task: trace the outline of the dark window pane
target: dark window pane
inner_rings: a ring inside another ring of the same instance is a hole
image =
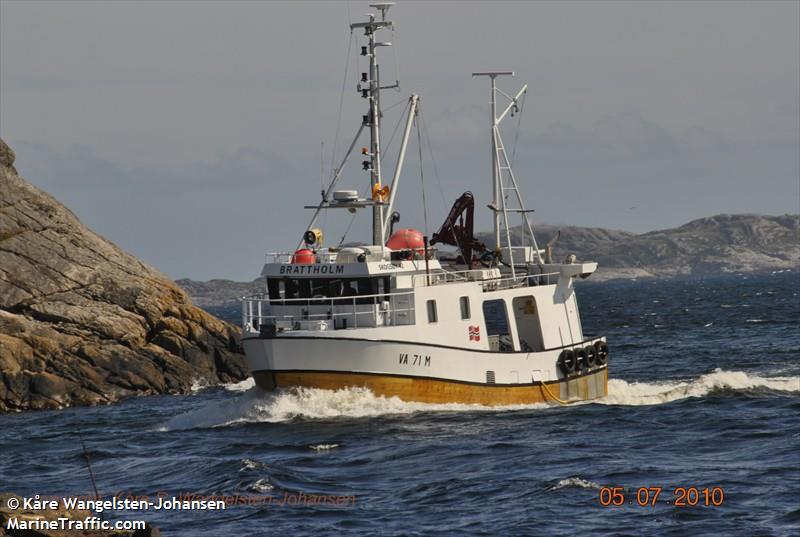
[[[267,284],[269,296],[270,300],[278,300],[282,298],[281,293],[281,280],[272,278],[267,280]]]
[[[294,299],[299,298],[299,289],[297,280],[289,279],[284,280],[285,288],[285,299]]]
[[[508,323],[505,305],[503,300],[491,300],[483,302],[483,309],[487,330],[488,336],[497,335],[505,335],[509,333],[508,327]]]
[[[427,305],[428,323],[434,323],[438,321],[437,309],[435,300],[427,300]]]
[[[464,296],[460,297],[460,301],[461,319],[463,320],[470,319],[471,315],[469,297]]]

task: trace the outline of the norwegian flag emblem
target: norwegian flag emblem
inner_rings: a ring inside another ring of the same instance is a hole
[[[469,326],[468,328],[469,340],[472,341],[480,341],[480,327],[478,326]]]

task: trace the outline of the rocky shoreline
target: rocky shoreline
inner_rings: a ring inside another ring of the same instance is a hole
[[[19,176],[14,166],[14,152],[0,139],[0,411],[18,411],[111,403],[132,395],[167,393],[189,393],[194,382],[216,383],[238,381],[247,377],[239,342],[239,329],[218,319],[192,304],[187,294],[170,279],[84,226],[69,209]]]

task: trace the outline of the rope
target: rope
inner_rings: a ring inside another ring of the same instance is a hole
[[[544,382],[543,381],[540,385],[541,388],[549,394],[551,399],[552,399],[563,405],[568,405],[569,403],[559,398],[553,394]],[[545,401],[547,401],[547,397],[544,397]]]
[[[396,134],[405,116],[405,112],[400,115],[391,135],[390,136],[388,142],[384,146],[382,150],[383,155],[388,154],[389,149]],[[406,110],[410,106],[410,102],[408,99],[404,99],[404,100],[394,104],[388,109],[382,110],[385,112],[392,108],[393,108],[402,102],[406,102]]]
[[[518,111],[518,117],[517,128],[515,134],[512,150],[512,155],[509,163],[513,168],[513,163],[515,159],[515,155],[517,146],[517,142],[519,134],[521,130],[521,122],[523,114],[526,96],[527,96],[527,90],[523,95],[521,101]]]
[[[426,121],[425,122],[424,114],[421,107],[418,107],[419,114],[429,153],[433,164],[435,177],[436,177],[441,197],[442,207],[445,211],[448,209],[446,200],[442,186],[440,176],[439,177],[437,162],[433,153]]]
[[[420,174],[422,190],[423,211],[424,219],[425,235],[429,236],[427,209],[424,178],[423,166],[422,143],[422,139],[420,130],[419,121],[415,121],[418,138],[418,149],[420,169]]]
[[[426,121],[421,107],[419,107],[418,111],[428,149],[433,165],[436,179],[441,198],[442,206],[445,212],[449,215],[449,212],[440,177],[438,171],[438,167],[432,147]],[[451,222],[451,230],[455,239],[456,245],[460,252],[462,251],[460,243],[457,239],[455,231]],[[466,260],[468,268],[471,268],[471,260]]]
[[[331,171],[331,178],[335,173],[334,169],[335,159],[338,147],[338,139],[340,134],[343,104],[349,68],[351,51],[354,38],[353,30],[351,28],[349,41],[343,80],[340,96],[337,123],[331,156],[331,161],[330,165]],[[348,19],[349,17],[349,3],[348,5]]]
[[[349,69],[350,59],[354,37],[353,29],[351,27],[343,79],[340,95],[336,127],[330,161],[331,179],[332,180],[336,172],[334,167],[336,155],[338,150],[338,142],[340,134],[343,108],[343,104]],[[323,210],[323,228],[327,227],[327,223],[328,209]],[[348,22],[351,22],[349,2],[347,4]],[[321,189],[324,190],[324,183],[322,179],[323,172],[321,175]],[[323,147],[321,160],[324,159],[324,145]]]
[[[400,77],[399,68],[400,63],[398,59],[397,47],[397,43],[395,35],[395,28],[393,25],[391,29],[392,48],[394,56],[395,70],[395,80],[399,87],[395,89],[398,93],[400,91],[399,84]]]

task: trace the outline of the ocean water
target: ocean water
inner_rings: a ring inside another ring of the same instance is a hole
[[[159,526],[166,536],[353,535],[800,535],[800,282],[797,271],[758,275],[728,275],[708,279],[578,284],[585,333],[607,334],[611,351],[609,395],[602,401],[566,406],[531,405],[502,408],[406,403],[357,389],[339,391],[305,390],[266,396],[247,382],[198,390],[192,395],[133,398],[109,407],[0,415],[0,490],[51,496],[93,494],[78,435],[85,440],[100,493],[105,496],[222,495],[244,502],[222,511],[113,511],[105,514],[110,519],[145,519]]]

